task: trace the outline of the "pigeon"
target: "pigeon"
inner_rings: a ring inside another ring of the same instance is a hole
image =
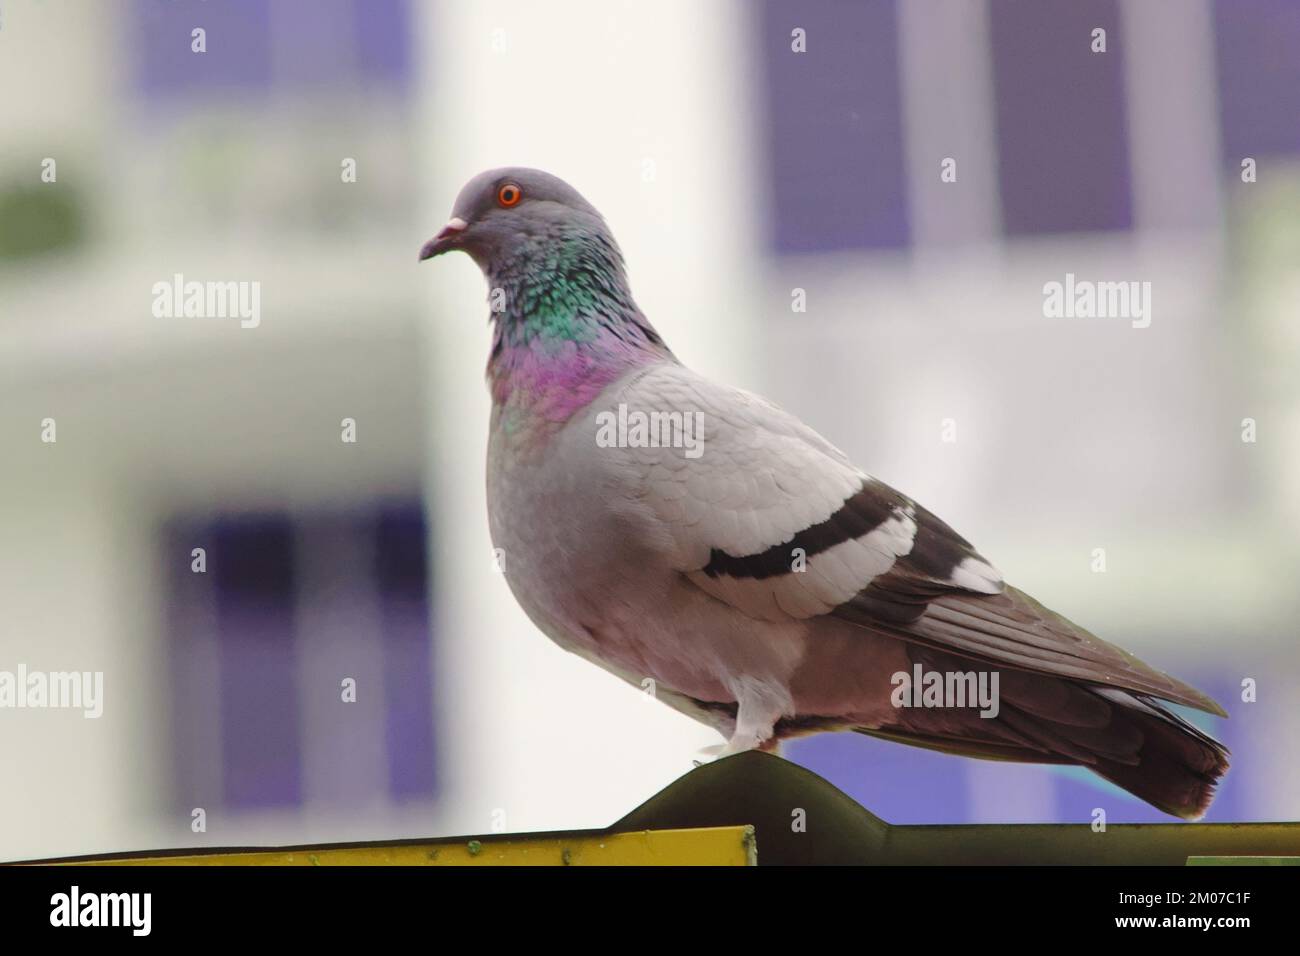
[[[1227,717],[1212,698],[1083,629],[1016,589],[952,527],[916,502],[855,466],[840,450],[791,414],[753,394],[712,381],[681,364],[633,300],[620,248],[601,214],[569,184],[539,169],[499,167],[474,176],[457,195],[449,222],[419,252],[422,261],[456,250],[469,254],[488,281],[492,337],[486,377],[492,400],[486,486],[490,531],[508,586],[527,615],[549,639],[722,733],[720,756],[756,749],[775,753],[785,739],[820,732],[850,731],[937,751],[987,759],[1084,766],[1170,815],[1199,820],[1228,764],[1228,749],[1165,705],[1172,703]]]

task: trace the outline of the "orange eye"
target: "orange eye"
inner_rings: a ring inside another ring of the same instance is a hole
[[[513,183],[506,183],[499,187],[497,198],[500,206],[507,208],[514,206],[522,199],[522,192],[519,186]]]

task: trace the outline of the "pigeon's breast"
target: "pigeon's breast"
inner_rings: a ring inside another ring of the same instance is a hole
[[[589,409],[573,417],[543,444],[522,445],[495,421],[489,444],[487,483],[490,528],[500,567],[518,602],[538,627],[558,644],[638,684],[650,677],[661,686],[703,701],[730,700],[727,680],[743,673],[787,673],[797,664],[798,646],[785,635],[758,633],[782,628],[745,618],[692,585],[670,562],[676,544],[646,500],[636,472],[636,457],[599,439],[600,414],[621,392],[617,384]]]
[[[656,562],[647,563],[637,554],[646,538],[646,526],[653,518],[648,507],[628,502],[600,456],[589,413],[579,413],[540,443],[524,443],[495,420],[488,450],[487,489],[489,524],[498,564],[525,612],[553,639],[571,649],[582,644],[589,651],[598,650],[596,633],[607,622],[610,604],[640,599],[668,579],[666,567],[656,581]]]

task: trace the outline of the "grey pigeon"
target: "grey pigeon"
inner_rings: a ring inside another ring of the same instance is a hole
[[[487,468],[489,525],[512,591],[533,622],[558,645],[639,686],[650,677],[660,700],[722,732],[725,754],[754,749],[775,750],[783,739],[817,732],[850,730],[934,750],[991,759],[1084,766],[1168,813],[1195,820],[1204,813],[1227,766],[1227,748],[1162,705],[1162,700],[1228,716],[1210,697],[1089,633],[1003,581],[1001,574],[946,523],[909,498],[867,474],[811,428],[759,396],[710,381],[679,363],[633,300],[619,248],[599,212],[568,184],[540,170],[504,167],[484,172],[463,186],[448,224],[421,249],[421,260],[461,249],[479,265],[491,289],[493,336],[486,376],[493,401]],[[997,706],[980,708],[962,696],[979,680],[997,681]]]

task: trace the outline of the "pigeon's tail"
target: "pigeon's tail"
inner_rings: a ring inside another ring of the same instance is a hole
[[[1150,697],[1117,690],[1021,674],[1013,687],[1004,687],[998,716],[986,719],[971,711],[958,730],[953,723],[953,711],[900,710],[900,722],[883,728],[860,728],[858,732],[936,750],[981,758],[1084,766],[1166,813],[1192,821],[1203,816],[1213,799],[1217,783],[1229,766],[1227,748]]]
[[[1226,747],[1152,699],[1115,693],[1128,700],[1116,711],[1143,735],[1143,743],[1136,756],[1136,764],[1100,757],[1093,769],[1100,775],[1167,813],[1189,820],[1199,820],[1213,801],[1217,784],[1230,765]]]

